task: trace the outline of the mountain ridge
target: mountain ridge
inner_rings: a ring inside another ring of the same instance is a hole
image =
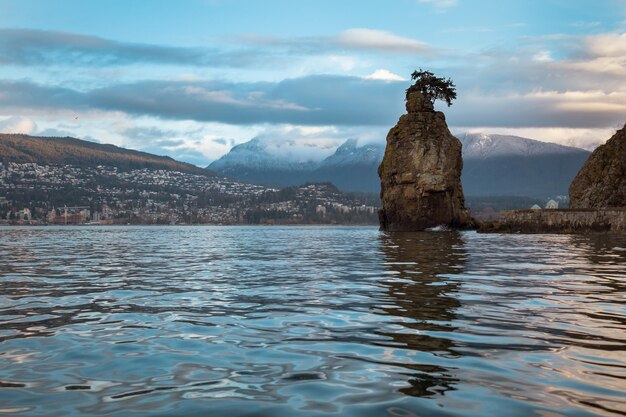
[[[570,183],[591,152],[582,149],[515,136],[474,133],[456,135],[463,144],[463,185],[466,195],[486,196],[501,195],[513,195],[539,197],[566,195]],[[261,158],[264,152],[262,142],[255,140],[239,145],[245,147],[251,142],[258,147],[254,166],[247,164],[245,158],[238,159],[228,154],[208,166],[221,174],[256,183],[271,185],[293,185],[309,181],[330,181],[343,190],[371,192],[379,192],[380,182],[376,172],[384,152],[384,144],[373,143],[360,146],[357,139],[348,139],[336,149],[334,153],[317,163],[306,164],[273,162],[281,159],[275,154],[264,163]]]
[[[46,137],[21,134],[12,134],[0,133],[0,162],[29,163],[36,163],[44,165],[66,165],[89,166],[106,165],[115,166],[121,169],[139,169],[143,168],[171,170],[202,175],[214,175],[211,171],[186,163],[177,161],[170,157],[156,155],[145,152],[128,149],[109,144],[101,144],[70,137]]]
[[[350,191],[370,191],[371,183],[379,181],[375,169],[371,169],[372,165],[377,165],[380,161],[385,146],[381,144],[366,144],[358,147],[358,139],[348,139],[343,143],[329,156],[317,161],[313,158],[302,160],[291,159],[269,152],[260,139],[255,138],[236,146],[226,155],[210,164],[207,168],[220,174],[255,183],[274,186],[290,186],[302,184],[308,182],[331,182],[339,188]],[[352,170],[354,180],[345,177],[345,173],[348,169]]]
[[[590,152],[582,149],[515,136],[476,133],[472,134],[459,135],[463,148],[464,169],[462,176],[465,194],[476,196],[488,196],[505,195],[508,190],[517,196],[538,197],[554,197],[567,194],[567,190],[573,178],[589,156]]]
[[[484,133],[466,133],[458,136],[463,145],[463,155],[464,159],[470,159],[491,156],[489,157],[497,156],[522,155],[527,156],[553,154],[562,154],[570,152],[589,152],[584,149],[531,139],[513,135],[486,134]],[[484,154],[487,150],[488,155]]]

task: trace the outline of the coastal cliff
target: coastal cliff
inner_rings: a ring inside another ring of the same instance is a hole
[[[461,182],[462,161],[460,141],[450,133],[443,113],[434,111],[433,103],[420,92],[408,90],[406,108],[407,114],[401,116],[397,124],[388,133],[385,154],[378,171],[381,182],[381,193],[382,209],[379,213],[381,230],[390,231],[416,231],[442,225],[461,228],[466,227],[472,222],[469,212],[465,207],[464,198]]]
[[[603,145],[597,148],[590,156],[574,179],[569,189],[570,199],[570,207],[577,209],[598,209],[610,207],[626,207],[626,125]]]

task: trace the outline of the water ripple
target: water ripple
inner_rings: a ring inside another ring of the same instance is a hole
[[[480,235],[468,232],[382,234],[373,228],[287,227],[128,227],[0,228],[0,413],[21,416],[136,415],[322,416],[567,416],[626,415],[626,236]]]

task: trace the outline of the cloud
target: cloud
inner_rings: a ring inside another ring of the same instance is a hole
[[[533,57],[532,56],[533,61],[540,62],[549,62],[553,61],[552,57],[551,56],[550,51],[545,50],[537,52]]]
[[[396,81],[406,81],[406,79],[397,74],[385,69],[377,69],[377,70],[363,78],[371,80]]]
[[[213,135],[202,134],[191,137],[186,137],[181,139],[175,144],[170,145],[166,144],[158,144],[161,152],[171,155],[176,159],[183,160],[201,166],[206,166],[214,159],[216,155],[222,155],[228,152],[233,145],[232,141],[217,137]]]
[[[568,91],[564,92],[552,91],[542,91],[528,94],[528,97],[548,102],[555,101],[554,107],[560,110],[585,113],[598,113],[605,114],[613,112],[621,112],[626,116],[626,93],[618,92],[607,93],[602,91]]]
[[[595,128],[591,129],[581,128],[520,128],[495,127],[491,126],[489,127],[457,127],[452,130],[453,134],[458,135],[465,133],[485,133],[518,136],[548,142],[556,143],[567,146],[571,146],[588,150],[592,150],[604,143],[615,134],[615,129],[611,128]]]
[[[293,60],[293,55],[324,55],[346,50],[417,55],[432,54],[432,49],[426,44],[416,40],[395,35],[386,31],[367,29],[348,29],[335,36],[290,38],[271,38],[252,35],[230,38],[230,42],[222,42],[214,47],[179,47],[117,41],[89,35],[64,32],[27,29],[0,29],[0,64],[26,66],[49,66],[109,67],[142,64],[152,64],[178,66],[245,68],[274,67],[278,62],[285,63]]]
[[[587,36],[582,38],[582,52],[583,58],[591,59],[591,63],[599,63],[595,71],[602,72],[605,61],[598,62],[597,60],[614,58],[613,62],[623,70],[626,70],[626,33],[609,33],[592,36]]]
[[[41,109],[64,110],[69,109],[88,108],[84,100],[84,94],[77,91],[61,87],[40,85],[26,81],[16,81],[0,80],[0,106],[10,111],[16,109]]]
[[[425,43],[412,39],[398,36],[386,31],[361,28],[357,28],[344,31],[335,38],[335,42],[342,47],[348,49],[357,49],[389,53],[397,53],[423,55],[432,53],[431,48]]]
[[[532,72],[533,76],[543,78],[550,77],[555,86],[569,81],[573,85],[579,85],[581,81],[588,85],[605,85],[605,88],[623,88],[626,75],[626,33],[603,33],[594,35],[581,36],[563,35],[555,35],[526,39],[527,45],[514,51],[504,50],[492,53],[492,58],[502,60],[514,60]],[[546,63],[546,65],[529,68],[523,61],[530,56],[533,61]],[[550,50],[555,51],[558,56],[553,56]]]
[[[118,112],[133,116],[150,116],[168,120],[194,120],[200,122],[216,122],[237,125],[246,125],[266,123],[318,126],[391,126],[404,111],[403,100],[406,83],[344,76],[308,76],[271,83],[231,83],[219,81],[145,81],[115,85],[83,92],[60,87],[48,87],[26,82],[0,82],[0,110],[5,114],[28,115],[34,112],[57,111],[69,108],[79,113],[83,111]],[[540,87],[529,91],[520,79],[520,91],[484,87],[471,89],[478,76],[474,73],[466,73],[459,83],[459,97],[457,101],[447,112],[449,124],[461,126],[540,127],[602,127],[613,126],[626,121],[626,93],[625,89],[608,92],[598,89],[544,89]]]
[[[61,87],[44,86],[23,81],[0,81],[0,109],[8,113],[71,109],[78,112],[96,110],[158,117],[163,119],[188,120],[234,124],[281,123],[308,125],[362,125],[387,124],[400,114],[403,104],[402,99],[405,86],[401,83],[342,76],[309,76],[272,83],[232,83],[217,81],[194,82],[174,81],[142,81],[134,83],[120,84],[83,92]]]
[[[153,126],[151,127],[141,127],[136,126],[124,129],[121,133],[125,136],[133,139],[141,141],[146,140],[157,140],[162,141],[178,135],[180,131],[165,129],[161,129]]]
[[[37,84],[29,81],[0,81],[0,114],[30,117],[37,115],[72,114],[81,114],[109,114],[118,113],[130,118],[146,116],[161,120],[180,121],[213,122],[237,126],[248,126],[264,124],[285,124],[307,126],[392,126],[404,111],[403,98],[408,82],[388,69],[380,68],[363,77],[331,75],[313,75],[268,82],[243,82],[205,79],[192,77],[111,84],[104,87],[78,90],[66,87]],[[626,122],[626,63],[625,34],[607,33],[587,37],[561,36],[527,39],[517,48],[506,47],[457,57],[450,66],[428,68],[438,74],[452,77],[458,88],[458,99],[446,113],[451,126],[514,128],[613,128]],[[157,141],[156,132],[136,132],[137,136],[146,135]]]
[[[432,4],[436,9],[440,10],[444,10],[455,6],[459,3],[458,2],[457,0],[416,0],[419,2],[417,3]]]
[[[263,143],[266,151],[271,154],[279,156],[293,162],[300,162],[319,161],[333,154],[339,145],[345,141],[344,131],[333,126],[318,126],[314,127],[306,126],[286,125],[271,126],[255,137],[255,140]]]
[[[48,128],[37,132],[35,133],[39,136],[52,137],[71,137],[76,134],[75,133],[68,130],[62,130],[54,128]]]
[[[63,32],[26,29],[0,29],[0,64],[45,66],[46,65],[81,66],[94,67],[128,65],[140,63],[185,66],[242,67],[267,64],[271,57],[267,53],[261,58],[260,52],[250,49],[221,50],[216,48],[178,47],[114,41],[94,36]]]
[[[0,133],[13,133],[30,134],[36,131],[37,127],[36,123],[32,119],[25,117],[17,117],[13,116],[0,121]]]
[[[597,21],[576,21],[578,22],[571,23],[570,26],[575,28],[586,29],[590,29],[598,27],[602,25],[602,23]]]
[[[183,160],[201,166],[206,166],[218,155],[226,153],[234,144],[234,140],[206,133],[206,129],[202,127],[184,127],[163,129],[155,126],[134,126],[122,130],[118,133],[125,138],[123,145],[140,150],[160,155],[169,155],[179,160]]]
[[[222,138],[213,138],[215,139],[210,139],[215,143],[221,145],[228,145],[230,144],[231,146],[234,145],[234,141],[233,140],[229,140]]]
[[[482,92],[477,91],[469,93],[464,93],[462,99],[448,111],[448,120],[457,126],[527,127],[590,128],[603,128],[622,125],[626,122],[626,93],[606,93],[599,91],[538,91],[524,94],[512,93],[505,95],[486,94]]]
[[[459,59],[456,66],[447,68],[441,72],[452,76],[458,87],[458,101],[446,112],[450,123],[457,126],[488,126],[500,128],[582,128],[593,129],[622,127],[626,121],[626,35],[617,32],[587,36],[556,35],[538,38],[526,38],[517,46],[506,45],[500,49],[494,49],[475,55],[471,54]]]
[[[306,37],[287,38],[262,36],[254,34],[250,34],[228,39],[232,42],[268,48],[281,49],[291,57],[295,55],[324,55],[339,51],[349,51],[409,55],[434,55],[436,51],[427,43],[414,39],[400,36],[387,31],[367,28],[351,28],[332,36]]]
[[[132,146],[139,149],[159,153],[163,153],[160,149],[170,150],[174,150],[185,144],[185,138],[193,137],[200,133],[201,129],[191,130],[185,130],[163,129],[153,126],[148,127],[138,126],[134,126],[122,130],[118,133],[127,139],[125,142],[126,146]]]

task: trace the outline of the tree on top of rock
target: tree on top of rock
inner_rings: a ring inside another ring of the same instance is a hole
[[[451,106],[453,100],[457,98],[455,85],[450,78],[447,79],[435,76],[431,71],[423,71],[420,67],[420,71],[414,71],[410,78],[416,82],[406,90],[407,99],[410,92],[417,91],[421,93],[433,103],[437,100],[442,100],[446,102],[448,106]]]

